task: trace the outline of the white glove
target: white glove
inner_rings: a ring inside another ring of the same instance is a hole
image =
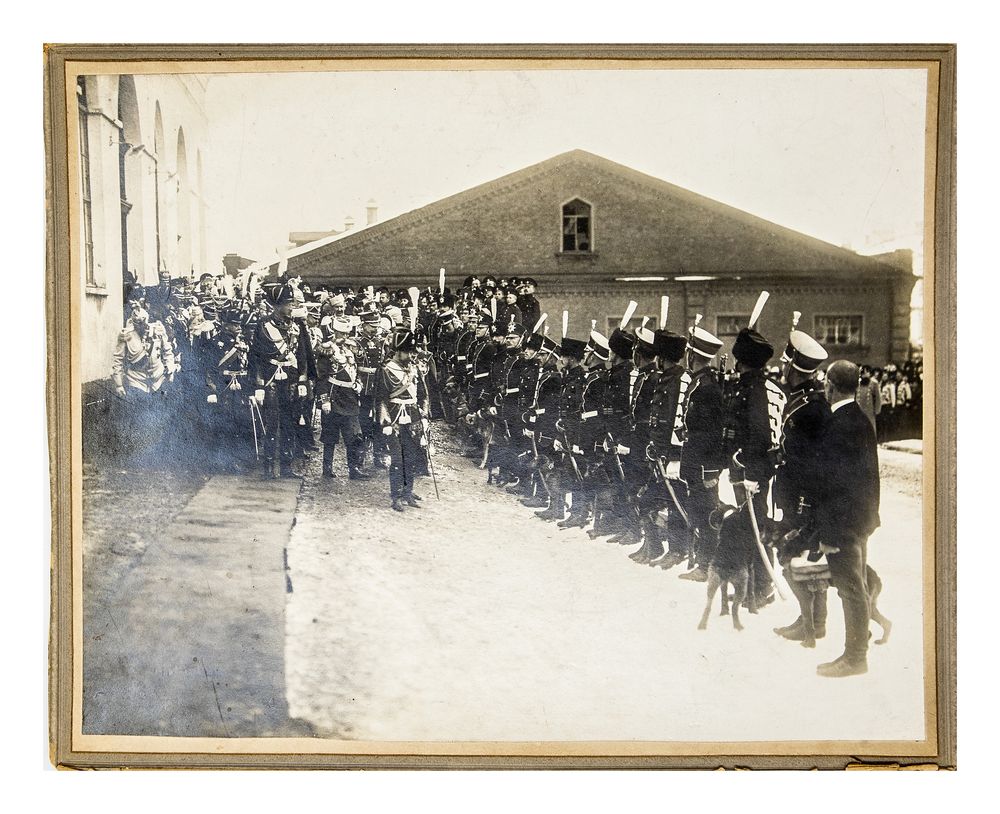
[[[743,483],[745,489],[749,495],[756,494],[759,490],[759,486],[758,482],[749,480],[744,480]]]
[[[265,397],[265,389],[256,389],[255,392],[254,397],[258,404],[261,405],[263,404]]]
[[[668,462],[666,469],[666,478],[673,480],[680,480],[680,461],[678,460]]]
[[[564,450],[563,446],[559,440],[553,440],[553,448],[556,452],[560,452]]]
[[[330,413],[332,408],[330,403],[327,401],[322,403],[321,408],[322,413]]]
[[[213,394],[209,394],[207,397],[207,403],[212,404],[216,404],[218,400],[217,395]]]
[[[496,416],[498,412],[496,407],[489,407],[488,411],[490,415],[495,416]]]
[[[835,554],[840,552],[839,548],[834,546],[830,546],[826,544],[821,542],[819,546],[820,552],[824,554]]]
[[[387,425],[382,428],[382,433],[387,436],[392,435],[393,431],[393,429],[391,425]]]
[[[619,444],[616,447],[616,451],[618,455],[628,455],[630,452],[630,448]]]

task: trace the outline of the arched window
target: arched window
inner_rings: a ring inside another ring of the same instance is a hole
[[[562,252],[590,252],[592,248],[592,228],[591,205],[579,199],[575,199],[562,206]]]
[[[95,276],[92,209],[91,176],[89,152],[88,107],[85,77],[81,76],[77,80],[80,173],[81,183],[81,207],[83,234],[83,257],[86,285],[95,287],[98,283]]]

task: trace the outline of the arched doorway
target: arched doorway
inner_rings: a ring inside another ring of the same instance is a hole
[[[119,77],[117,117],[121,125],[119,143],[119,177],[121,228],[122,273],[125,280],[134,279],[143,283],[144,255],[142,212],[142,169],[140,151],[143,147],[140,129],[138,103],[134,79],[129,75],[123,75]]]
[[[177,273],[183,276],[191,276],[193,272],[192,260],[191,217],[191,190],[188,169],[186,148],[183,127],[178,129],[177,144],[177,232],[176,236],[178,269]]]

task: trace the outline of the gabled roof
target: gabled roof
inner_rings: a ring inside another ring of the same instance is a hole
[[[579,166],[669,198],[682,205],[693,228],[707,229],[706,224],[714,224],[709,231],[716,232],[714,225],[724,221],[728,232],[740,243],[728,239],[728,251],[735,256],[763,255],[782,261],[767,263],[766,270],[770,272],[809,273],[809,269],[826,272],[889,271],[899,273],[899,268],[796,231],[584,150],[574,149],[386,220],[304,244],[286,253],[292,270],[303,261],[322,260],[325,248],[334,249],[382,239],[420,223],[459,209],[483,197],[516,188],[571,165]]]

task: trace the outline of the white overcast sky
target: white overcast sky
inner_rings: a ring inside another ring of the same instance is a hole
[[[256,260],[272,261],[290,231],[340,229],[347,214],[363,225],[366,200],[377,200],[380,221],[573,148],[584,149],[824,240],[864,251],[904,245],[921,255],[926,73],[918,69],[822,70],[421,71],[244,74],[213,75],[208,82],[209,150],[205,176],[211,203],[209,258],[233,251]]]

